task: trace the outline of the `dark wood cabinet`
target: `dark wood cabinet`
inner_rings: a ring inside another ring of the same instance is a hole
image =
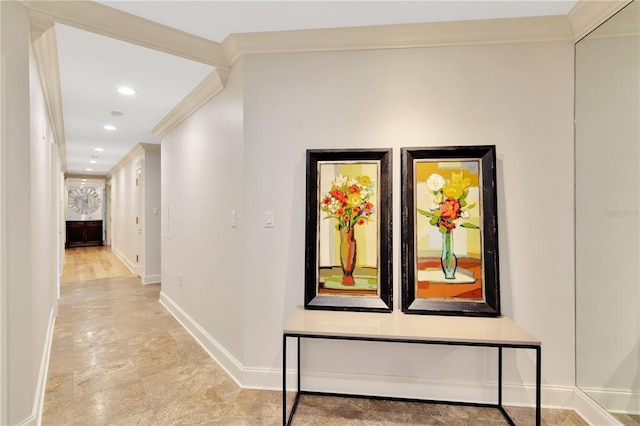
[[[66,221],[66,241],[65,248],[92,246],[99,246],[103,245],[103,241],[102,237],[103,233],[102,228],[103,226],[102,221]]]

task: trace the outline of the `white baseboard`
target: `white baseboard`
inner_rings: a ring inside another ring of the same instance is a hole
[[[321,372],[313,371],[303,374],[301,381],[305,390],[423,399],[497,403],[497,382],[484,383],[439,381],[405,377]],[[231,377],[240,387],[267,390],[282,390],[282,369],[252,368],[245,367],[198,324],[178,305],[166,293],[160,292],[160,301],[169,311]],[[535,389],[534,385],[510,384],[504,383],[503,388],[503,404],[515,406],[535,406]],[[553,408],[572,408],[575,387],[544,386],[541,390],[542,398],[542,406]],[[296,375],[294,371],[287,371],[287,388],[295,391]]]
[[[589,397],[608,411],[615,413],[623,413],[636,415],[640,415],[640,393],[636,392],[619,390],[609,390],[586,388],[580,388],[588,398]]]
[[[159,274],[155,274],[153,275],[146,275],[141,278],[141,281],[143,285],[159,283],[161,282],[161,275]]]
[[[354,374],[312,372],[301,377],[303,389],[324,392],[331,392],[418,399],[483,403],[494,404],[498,402],[498,387],[497,382],[480,383],[476,382],[423,379],[406,377]],[[503,405],[531,407],[535,406],[535,385],[503,383]],[[548,408],[571,408],[574,387],[550,386],[543,386],[541,390],[541,406]],[[296,382],[296,374],[290,370],[287,374],[287,386],[289,390],[295,390]],[[279,370],[276,377],[280,382],[273,389],[280,390],[282,385]]]
[[[124,264],[130,271],[132,274],[136,274],[136,270],[137,268],[135,263],[133,263],[122,254],[116,247],[112,245],[111,248],[113,252]]]
[[[50,313],[41,361],[35,392],[33,406],[31,415],[17,424],[20,426],[31,426],[40,425],[42,421],[43,408],[44,402],[49,363],[55,320],[55,307],[51,307]]]
[[[619,425],[623,425],[617,419],[604,408],[598,404],[584,392],[577,388],[575,388],[572,408],[584,419],[591,425],[597,426],[604,425],[612,426]]]
[[[235,357],[231,354],[221,345],[176,303],[162,291],[160,293],[160,302],[192,336],[227,373],[240,387],[243,387],[243,378],[245,369]]]

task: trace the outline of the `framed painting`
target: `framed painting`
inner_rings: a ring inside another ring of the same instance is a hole
[[[392,183],[392,149],[356,149],[352,150],[307,150],[306,254],[305,277],[305,309],[316,309],[388,312],[392,311]]]
[[[402,148],[402,311],[406,313],[444,315],[485,316],[500,316],[496,182],[496,165],[495,146],[468,146],[464,147]]]

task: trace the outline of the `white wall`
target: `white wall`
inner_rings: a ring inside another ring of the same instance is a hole
[[[1,166],[2,179],[1,198],[3,216],[1,236],[3,269],[1,286],[3,293],[2,343],[3,361],[1,374],[3,406],[1,424],[35,423],[40,399],[43,395],[46,366],[43,362],[47,354],[55,301],[56,265],[55,252],[50,251],[55,239],[57,216],[51,206],[59,207],[51,188],[60,182],[50,182],[57,162],[52,156],[55,150],[51,148],[52,136],[41,89],[30,50],[30,30],[27,10],[17,2],[0,2],[2,35],[0,49],[4,57],[2,122],[3,128]],[[43,120],[45,124],[44,140],[42,129]]]
[[[59,176],[60,169],[52,172],[52,167],[60,166],[52,155],[58,152],[50,147],[55,141],[49,120],[42,87],[39,78],[35,58],[32,52],[30,56],[31,118],[31,233],[32,291],[31,296],[32,322],[33,328],[31,336],[34,342],[33,371],[38,373],[35,384],[35,398],[42,398],[46,381],[46,369],[54,315],[54,306],[57,302],[58,271],[56,252],[52,249],[57,245],[58,223],[58,201],[55,197],[59,181],[52,180],[52,176]]]
[[[2,377],[3,386],[6,390],[6,405],[2,421],[11,424],[20,422],[31,414],[34,391],[33,355],[35,351],[32,331],[31,288],[31,232],[30,228],[31,214],[31,197],[24,194],[30,194],[31,186],[29,148],[30,133],[29,122],[29,23],[26,9],[14,2],[0,2],[2,11],[0,31],[2,32],[1,49],[5,59],[4,78],[4,99],[3,118],[4,136],[2,140],[2,207],[4,216],[2,226],[2,249],[4,305],[5,361]]]
[[[135,183],[136,175],[136,162],[142,160],[143,154],[141,151],[140,154],[131,159],[126,161],[122,166],[111,178],[111,216],[112,220],[111,224],[112,228],[111,233],[112,238],[111,245],[114,251],[132,271],[136,269],[136,258],[138,247],[138,230],[135,221],[136,214],[137,196]]]
[[[638,122],[640,115],[640,36],[598,38],[597,32],[576,45],[576,205],[577,361],[577,384],[603,406],[611,410],[640,414],[640,278],[638,266],[640,257],[640,170],[640,126]]]
[[[160,168],[160,147],[147,144],[139,144],[117,165],[111,177],[111,233],[112,239],[111,244],[114,251],[132,271],[138,272],[144,284],[160,281]],[[139,213],[138,211],[138,195],[136,186],[137,166],[142,163],[143,180],[140,184],[144,195]],[[142,247],[138,247],[138,226],[135,221],[137,214],[142,222],[142,230],[143,240]],[[138,266],[136,255],[140,255],[142,270],[137,270]],[[154,214],[154,209],[158,209],[158,214]]]
[[[220,360],[231,359],[224,365],[230,370],[243,359],[243,328],[245,300],[253,295],[245,292],[245,268],[254,268],[251,261],[245,262],[243,256],[245,219],[246,211],[257,206],[243,204],[244,192],[244,178],[242,131],[242,66],[238,65],[232,69],[227,88],[162,139],[162,291],[161,300],[171,307],[173,303],[191,316],[215,342],[210,349],[215,355],[216,349],[225,353]],[[237,228],[231,226],[231,211],[237,211]],[[266,280],[249,285],[270,285]],[[252,326],[259,327],[262,319]]]
[[[145,149],[144,158],[144,216],[143,220],[144,232],[144,260],[143,283],[159,282],[161,278],[161,216],[160,212],[161,206],[161,156],[160,147],[156,150]]]
[[[282,327],[295,306],[304,303],[305,149],[394,147],[394,289],[396,309],[399,305],[400,189],[400,147],[497,144],[502,311],[543,341],[543,385],[563,388],[574,386],[573,233],[572,201],[573,179],[573,44],[568,42],[373,51],[246,55],[243,62],[234,65],[230,86],[163,140],[163,200],[170,208],[169,228],[163,240],[163,292],[241,362],[245,386],[279,386]],[[306,345],[305,367],[330,373],[331,390],[349,390],[351,372],[372,378],[366,390],[375,392],[378,385],[387,393],[425,396],[425,383],[495,382],[495,354],[483,350],[415,347],[327,342]],[[518,384],[535,380],[532,357],[508,355],[506,380]],[[244,124],[233,140],[227,137],[230,124],[220,125],[236,107],[236,78],[243,78]],[[239,229],[229,228],[230,210],[243,209]],[[275,211],[275,229],[263,228],[265,210]],[[395,387],[375,380],[401,377]],[[179,287],[177,273],[184,272],[184,287]],[[243,245],[236,247],[238,230],[243,234]],[[567,212],[549,216],[550,208]],[[243,199],[235,198],[242,187]],[[443,385],[435,388],[442,397]],[[334,375],[347,374],[347,381]],[[243,159],[236,159],[241,148]]]

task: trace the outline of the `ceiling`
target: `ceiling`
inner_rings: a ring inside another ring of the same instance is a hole
[[[66,145],[68,174],[103,176],[138,143],[160,143],[150,130],[214,69],[210,66],[63,25],[56,25]],[[222,42],[229,34],[274,31],[465,20],[552,15],[566,15],[575,4],[575,0],[482,1],[476,0],[418,1],[261,1],[103,1],[99,3],[217,42]],[[129,86],[137,92],[131,96],[120,95],[117,91],[119,86]],[[113,124],[117,130],[103,130],[105,124]]]

